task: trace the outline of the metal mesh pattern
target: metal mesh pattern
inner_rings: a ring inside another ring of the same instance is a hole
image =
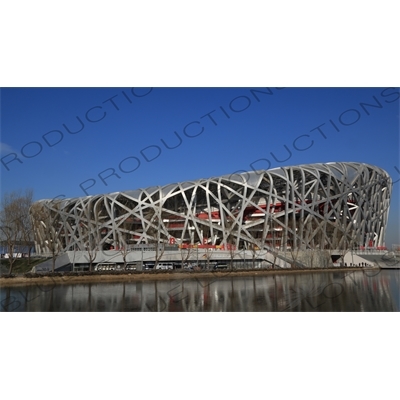
[[[383,246],[388,214],[392,181],[385,171],[375,166],[352,162],[302,165],[265,170],[179,183],[158,187],[64,200],[42,200],[32,205],[31,214],[34,222],[37,253],[49,252],[49,242],[61,251],[76,250],[92,250],[127,249],[138,244],[160,243],[184,246],[198,245],[228,249],[347,249],[362,246]]]

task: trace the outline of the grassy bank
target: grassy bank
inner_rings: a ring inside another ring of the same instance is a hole
[[[25,258],[17,258],[14,263],[13,267],[12,274],[25,274],[29,272],[34,266],[39,264],[46,260],[46,259],[43,258],[31,257],[31,259]],[[1,259],[0,266],[2,273],[4,274],[8,273],[10,266],[9,268],[9,263],[7,259]]]

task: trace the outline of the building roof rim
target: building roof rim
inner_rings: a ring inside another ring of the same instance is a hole
[[[246,175],[250,174],[252,176],[256,175],[259,176],[263,173],[267,172],[271,172],[279,170],[285,170],[293,168],[308,168],[312,167],[316,169],[323,169],[320,167],[333,166],[362,166],[369,167],[384,173],[390,178],[390,174],[382,168],[372,164],[362,162],[350,161],[332,161],[326,162],[305,164],[291,165],[265,169],[245,171],[240,173],[225,174],[217,177],[201,178],[193,180],[182,181],[173,183],[169,183],[165,185],[155,185],[147,187],[121,191],[83,196],[59,199],[60,203],[106,196],[115,197],[121,194],[126,194],[139,191],[140,192],[148,191],[149,189],[156,190],[161,190],[166,187],[173,185],[177,186],[182,184],[191,182],[195,184],[202,181],[206,181],[214,179],[224,179],[229,178],[235,175]],[[40,199],[34,203],[51,202],[56,199]]]

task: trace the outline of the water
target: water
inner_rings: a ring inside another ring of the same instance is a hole
[[[1,311],[133,311],[137,312],[222,311],[228,312],[235,311],[280,311],[399,311],[400,307],[400,270],[371,270],[348,272],[322,272],[298,274],[278,274],[265,276],[243,277],[228,276],[224,278],[204,279],[197,278],[163,281],[142,281],[119,283],[104,283],[61,285],[36,285],[1,288]]]

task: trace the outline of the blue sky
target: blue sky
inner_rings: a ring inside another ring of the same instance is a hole
[[[237,171],[319,162],[354,161],[369,163],[384,168],[395,181],[400,179],[399,146],[399,89],[381,87],[361,88],[144,88],[5,88],[1,90],[1,175],[3,192],[28,188],[34,188],[35,198],[73,197],[126,190],[233,173]],[[386,244],[400,243],[398,228],[399,214],[399,184],[394,186]]]

